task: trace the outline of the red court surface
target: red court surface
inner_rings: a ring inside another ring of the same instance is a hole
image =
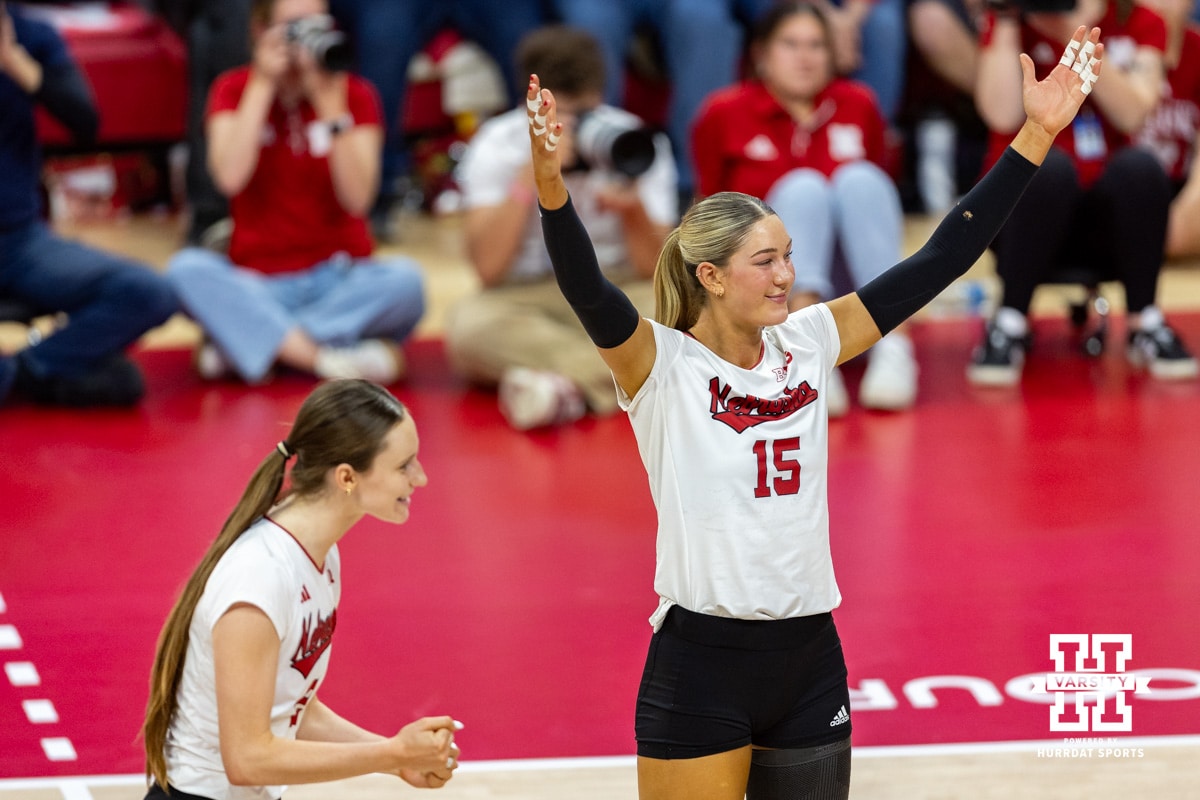
[[[888,416],[856,410],[831,426],[831,505],[834,557],[845,602],[836,613],[855,691],[855,746],[1025,740],[1114,734],[1050,732],[1048,703],[1032,699],[1025,676],[1052,672],[1051,633],[1130,634],[1132,649],[1122,672],[1152,677],[1151,693],[1133,696],[1130,736],[1200,734],[1200,634],[1195,620],[1200,588],[1200,480],[1200,383],[1160,384],[1130,370],[1116,347],[1094,362],[1074,354],[1063,322],[1045,322],[1020,389],[975,391],[962,376],[978,323],[940,322],[920,325],[921,397],[913,412]],[[643,470],[624,416],[533,434],[513,433],[501,420],[492,395],[468,388],[448,374],[437,342],[411,346],[411,378],[394,389],[415,414],[430,484],[415,497],[411,522],[398,528],[366,520],[343,541],[344,592],[330,675],[321,696],[344,715],[385,733],[422,714],[450,713],[467,724],[459,740],[469,760],[631,754],[633,705],[653,609],[654,521]],[[0,411],[0,777],[140,773],[138,733],[155,637],[177,589],[217,530],[256,464],[282,436],[311,381],[288,375],[263,388],[202,384],[182,350],[138,353],[149,377],[148,400],[135,411],[77,413],[18,406]],[[1178,318],[1185,338],[1200,347],[1200,315]],[[851,363],[846,374],[853,390],[863,366]]]

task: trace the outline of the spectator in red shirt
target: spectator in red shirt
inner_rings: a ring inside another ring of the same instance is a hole
[[[808,2],[783,2],[773,7],[759,21],[751,43],[757,77],[711,94],[697,116],[692,143],[699,190],[703,196],[727,190],[764,198],[780,217],[792,238],[796,278],[789,306],[795,309],[832,297],[835,254],[842,255],[855,290],[901,259],[903,216],[897,187],[884,169],[886,124],[871,90],[861,83],[835,76],[831,30],[821,10]],[[860,389],[860,403],[869,408],[898,411],[914,404],[917,386],[917,369],[910,340],[902,330],[891,333],[874,347]],[[836,371],[829,404],[831,417],[845,413],[849,399]]]
[[[424,311],[423,277],[417,265],[406,259],[376,260],[366,220],[379,183],[383,131],[376,93],[363,78],[324,68],[296,29],[326,21],[326,0],[255,0],[251,17],[254,51],[252,64],[220,75],[210,90],[206,127],[210,171],[218,188],[229,197],[233,229],[228,256],[195,247],[173,256],[167,270],[187,311],[203,327],[208,338],[197,352],[197,369],[208,378],[232,371],[248,382],[261,382],[276,362],[326,378],[360,378],[387,384],[401,377],[404,365],[397,344],[413,330]]]
[[[1162,18],[1131,0],[1080,0],[1071,12],[1021,12],[1015,7],[990,12],[984,28],[975,100],[981,116],[992,132],[985,167],[992,165],[1022,120],[1020,75],[1012,69],[1011,62],[1021,51],[1030,55],[1041,78],[1059,62],[1058,42],[1077,25],[1095,25],[1103,29],[1106,79],[1085,102],[1067,134],[1059,137],[1042,167],[993,243],[997,272],[1004,282],[1002,301],[966,371],[974,384],[1007,386],[1018,383],[1029,341],[1027,314],[1035,288],[1059,265],[1084,265],[1123,283],[1128,314],[1128,358],[1160,379],[1187,378],[1197,375],[1197,363],[1155,305],[1158,277],[1162,263],[1171,189],[1165,171],[1148,151],[1131,145],[1131,136],[1137,133],[1162,96],[1166,34]]]
[[[1145,4],[1159,13],[1168,27],[1165,60],[1167,71],[1167,87],[1163,98],[1137,137],[1138,143],[1154,152],[1166,170],[1173,186],[1174,198],[1170,206],[1166,242],[1167,259],[1200,256],[1200,139],[1200,31],[1189,25],[1190,0],[1144,0]]]

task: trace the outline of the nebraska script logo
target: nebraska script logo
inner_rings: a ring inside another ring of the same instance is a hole
[[[712,377],[709,385],[710,399],[710,412],[714,420],[720,421],[739,433],[762,423],[784,419],[816,400],[819,393],[805,381],[793,388],[785,389],[781,397],[766,399],[751,395],[731,395],[731,386],[722,385],[718,377]]]
[[[336,609],[334,609],[328,618],[323,619],[318,615],[314,626],[312,616],[307,617],[303,623],[300,641],[296,650],[292,657],[292,667],[298,671],[307,679],[321,656],[330,645],[336,624]]]

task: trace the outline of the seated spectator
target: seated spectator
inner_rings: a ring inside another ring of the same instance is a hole
[[[830,27],[821,10],[811,3],[784,0],[760,18],[751,46],[758,78],[713,93],[698,115],[693,134],[693,151],[701,195],[733,190],[765,199],[791,234],[796,275],[789,304],[792,310],[834,297],[833,272],[836,252],[842,254],[855,290],[861,287],[902,258],[903,215],[896,185],[884,170],[886,125],[869,87],[835,75]],[[900,329],[889,334],[874,346],[860,389],[860,401],[866,407],[883,410],[902,410],[914,404],[917,388],[917,367],[910,338]],[[834,369],[829,396],[829,415],[838,417],[847,411],[848,397],[839,372]]]
[[[1105,80],[1099,83],[1074,120],[1070,135],[1060,136],[993,244],[997,272],[1004,284],[1001,302],[967,368],[967,379],[978,385],[1014,385],[1019,381],[1030,337],[1027,315],[1034,291],[1058,266],[1086,266],[1123,283],[1128,318],[1128,359],[1158,379],[1187,378],[1197,375],[1197,363],[1155,304],[1167,225],[1170,185],[1163,169],[1148,151],[1131,145],[1130,136],[1138,132],[1160,99],[1165,73],[1162,59],[1167,34],[1161,17],[1130,0],[1080,0],[1074,11],[1025,13],[1013,7],[989,12],[983,35],[975,102],[992,135],[984,167],[992,165],[1022,120],[1021,75],[1010,66],[1019,53],[1029,54],[1040,78],[1059,62],[1059,42],[1079,25],[1096,25],[1103,31]]]
[[[690,127],[700,106],[709,94],[740,79],[744,50],[743,31],[750,27],[773,5],[773,0],[663,0],[666,5],[664,28],[664,54],[673,90],[668,126],[679,163],[681,196],[687,200],[697,187],[691,172]],[[833,35],[833,48],[839,74],[848,74],[871,86],[889,123],[898,110],[904,89],[907,34],[903,0],[818,0],[828,17]]]
[[[1159,12],[1167,26],[1167,45],[1166,49],[1167,85],[1164,96],[1138,136],[1138,142],[1156,155],[1167,171],[1174,191],[1169,213],[1165,251],[1168,259],[1200,256],[1200,103],[1200,32],[1188,25],[1189,1],[1185,0],[1144,0],[1145,5]]]
[[[559,291],[542,238],[531,164],[526,103],[486,122],[473,137],[457,173],[466,206],[465,231],[468,256],[482,283],[482,290],[451,307],[446,324],[447,349],[452,366],[472,381],[499,386],[500,409],[513,427],[521,430],[574,421],[586,413],[609,414],[617,411],[617,400],[610,372]],[[555,93],[565,130],[558,146],[569,169],[566,182],[608,277],[628,292],[642,314],[653,312],[652,276],[658,251],[676,218],[675,169],[668,142],[663,135],[630,134],[643,148],[641,163],[625,165],[625,175],[611,161],[612,150],[580,139],[585,117],[590,130],[625,131],[638,128],[640,121],[627,112],[602,104],[605,74],[602,53],[596,41],[583,30],[552,25],[530,33],[518,47],[517,64],[524,75],[536,74]]]
[[[541,0],[374,0],[332,0],[333,12],[350,35],[357,55],[357,67],[360,74],[376,86],[381,98],[385,133],[382,178],[371,214],[374,233],[382,242],[395,239],[390,217],[398,190],[397,183],[411,170],[410,155],[402,124],[408,67],[414,56],[442,29],[452,27],[466,38],[479,44],[507,75],[516,46],[521,37],[545,22]],[[518,86],[508,86],[508,103],[515,103],[524,94],[525,76],[518,76]]]
[[[70,406],[126,406],[137,402],[145,392],[141,373],[121,352],[149,329],[162,323],[176,310],[176,300],[167,281],[143,266],[56,236],[43,221],[40,182],[42,153],[36,137],[35,106],[39,103],[83,143],[94,138],[100,123],[89,87],[58,33],[48,24],[26,17],[20,8],[0,2],[0,176],[0,295],[20,301],[47,313],[67,312],[67,323],[48,337],[14,355],[0,355],[0,405],[12,393],[39,403]]]
[[[207,121],[209,164],[217,187],[229,197],[233,227],[228,256],[200,248],[183,249],[170,260],[168,272],[188,313],[202,326],[207,338],[197,352],[197,368],[206,378],[233,372],[249,383],[261,382],[276,362],[325,378],[362,378],[386,385],[404,373],[398,343],[410,334],[424,312],[423,277],[417,265],[407,259],[375,260],[366,220],[379,180],[382,131],[376,97],[368,82],[354,75],[324,69],[307,46],[288,35],[296,23],[311,24],[327,10],[324,0],[255,0],[252,12],[253,64],[220,75],[210,91]]]

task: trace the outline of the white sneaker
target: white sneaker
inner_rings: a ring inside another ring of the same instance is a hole
[[[874,345],[869,356],[869,362],[859,389],[859,401],[866,409],[893,411],[905,410],[912,407],[916,400],[918,367],[913,354],[913,345],[907,336],[893,332]]]
[[[369,339],[344,348],[320,347],[314,365],[314,374],[325,379],[362,379],[382,385],[392,384],[403,375],[403,360],[398,348],[381,340]]]
[[[513,366],[505,371],[499,383],[498,400],[501,413],[513,428],[523,431],[541,427],[567,424],[581,418],[586,412],[586,403],[580,390],[572,381],[556,373]]]
[[[229,376],[234,372],[226,359],[212,342],[204,341],[196,350],[194,354],[194,367],[203,380],[215,381]]]
[[[826,392],[827,415],[831,419],[843,417],[848,413],[850,401],[843,377],[840,369],[835,367],[830,377]]]

